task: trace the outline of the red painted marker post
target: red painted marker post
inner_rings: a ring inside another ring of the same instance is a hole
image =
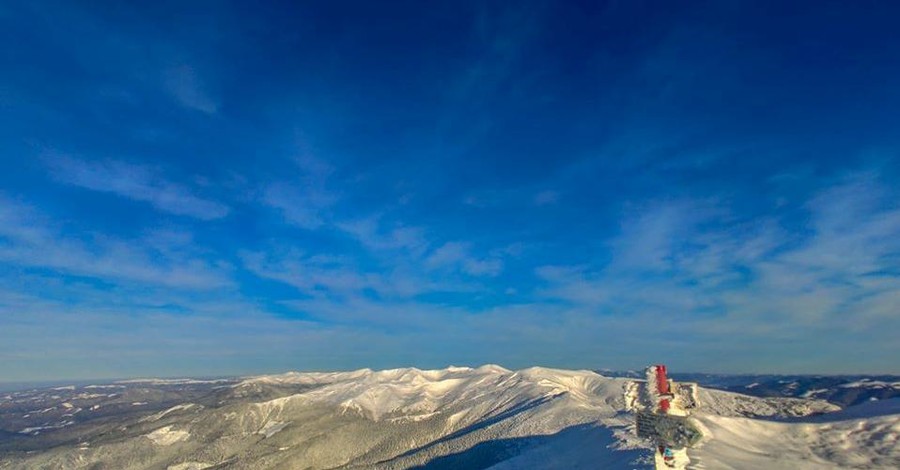
[[[656,371],[657,387],[660,394],[669,394],[669,386],[666,374],[666,365],[656,365]]]
[[[657,365],[656,370],[657,390],[660,395],[667,395],[670,393],[668,381],[666,374],[666,365]],[[665,397],[659,400],[659,411],[664,414],[668,413],[670,406],[669,398]]]

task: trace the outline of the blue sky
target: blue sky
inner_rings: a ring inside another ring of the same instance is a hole
[[[238,374],[295,370],[498,364],[514,368],[538,364],[569,368],[631,368],[664,361],[674,370],[741,372],[899,372],[900,342],[900,164],[900,36],[893,2],[529,2],[290,2],[280,3],[157,2],[144,6],[25,2],[0,6],[0,287],[0,381],[106,377]]]

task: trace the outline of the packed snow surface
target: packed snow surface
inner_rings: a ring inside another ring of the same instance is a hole
[[[871,469],[876,468],[893,469],[900,468],[900,400],[894,399],[860,405],[836,413],[780,422],[704,414],[700,419],[708,435],[703,446],[692,453],[698,464],[696,468],[719,469],[767,468],[774,469],[810,469],[843,468]]]

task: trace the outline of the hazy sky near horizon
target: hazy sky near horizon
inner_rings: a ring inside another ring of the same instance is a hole
[[[674,370],[733,372],[897,372],[900,353],[900,35],[897,2],[341,2],[152,2],[148,4],[35,1],[0,5],[0,381],[106,377],[240,374],[295,370],[498,364],[508,367],[632,368],[663,361]]]

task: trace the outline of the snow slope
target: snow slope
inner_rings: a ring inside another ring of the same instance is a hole
[[[756,468],[782,469],[875,468],[900,468],[900,398],[855,407],[829,415],[782,422],[710,415],[699,417],[708,435],[702,447],[692,453],[698,469],[733,469]]]
[[[634,379],[604,377],[590,371],[572,371],[537,367],[515,371],[489,365],[476,368],[455,367],[439,370],[402,369],[288,374],[251,377],[225,387],[215,387],[210,395],[145,411],[131,411],[116,421],[68,425],[50,446],[35,452],[4,452],[0,445],[0,469],[53,468],[218,468],[406,469],[653,468],[649,444],[634,437],[633,414],[626,409],[625,393]],[[690,450],[691,468],[900,468],[896,445],[900,406],[892,407],[890,401],[874,402],[867,408],[810,416],[835,410],[836,406],[817,400],[750,397],[728,392],[700,389],[700,406],[692,415],[707,432],[700,448]]]

